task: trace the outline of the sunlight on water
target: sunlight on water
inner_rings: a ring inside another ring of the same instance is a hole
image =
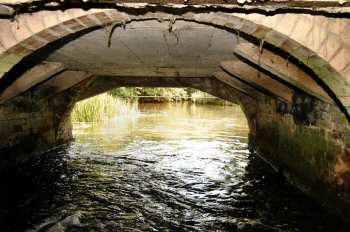
[[[284,180],[259,159],[249,153],[247,144],[248,130],[246,119],[238,106],[218,106],[183,103],[171,104],[139,104],[139,111],[131,117],[123,117],[103,123],[74,123],[75,141],[66,146],[59,147],[22,165],[16,165],[13,171],[1,177],[3,189],[0,193],[0,231],[70,232],[83,231],[252,231],[285,231],[289,232],[314,231],[328,232],[335,227],[330,221],[330,217],[297,191],[287,185]]]
[[[237,105],[237,107],[227,106],[228,107],[219,106],[212,106],[209,108],[203,105],[198,105],[187,103],[178,104],[166,103],[161,104],[144,104],[140,105],[140,112],[132,117],[119,117],[118,120],[112,120],[107,122],[94,124],[92,123],[74,123],[74,135],[79,142],[92,143],[99,141],[103,144],[103,151],[116,151],[117,146],[120,149],[133,140],[138,138],[154,140],[176,140],[181,139],[185,141],[188,139],[214,139],[220,136],[238,136],[243,139],[247,139],[248,130],[245,116]]]

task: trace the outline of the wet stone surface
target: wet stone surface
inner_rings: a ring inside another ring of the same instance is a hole
[[[76,141],[67,146],[63,146],[19,164],[5,172],[1,173],[0,224],[0,231],[199,231],[343,231],[338,221],[326,213],[310,200],[293,188],[287,185],[284,179],[254,155],[249,153],[247,146],[247,135],[248,131],[243,113],[236,107],[228,106],[198,106],[186,104],[141,105],[139,114],[122,118],[108,124],[95,125],[83,124],[75,125],[75,133]]]

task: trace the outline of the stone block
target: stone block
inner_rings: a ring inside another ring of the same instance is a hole
[[[41,38],[42,38],[47,41],[50,42],[52,42],[58,39],[59,37],[56,36],[49,32],[50,31],[45,30],[40,32],[37,35]]]
[[[48,42],[39,38],[40,37],[35,37],[33,36],[29,38],[25,40],[24,39],[24,43],[30,47],[36,49],[38,49],[46,45]]]
[[[9,71],[13,66],[13,64],[5,63],[0,63],[0,73],[5,73]]]
[[[17,42],[16,38],[12,32],[11,23],[8,23],[10,22],[6,20],[2,20],[1,22],[0,20],[0,29],[1,27],[0,34],[0,42],[3,48],[8,49],[16,45],[17,43]]]
[[[85,16],[87,17],[93,21],[95,22],[95,26],[100,26],[105,25],[101,22],[100,22],[98,18],[93,14]]]
[[[328,35],[326,29],[316,24],[315,23],[309,35],[305,37],[304,44],[304,46],[306,46],[317,53],[318,50],[324,42]]]
[[[110,23],[114,21],[108,16],[108,15],[103,12],[99,12],[101,13],[97,13],[93,15],[99,20],[97,21],[101,22],[101,24],[105,25]]]
[[[264,41],[265,41],[277,47],[279,47],[288,40],[288,37],[278,32],[274,31],[270,31],[269,34],[268,32],[264,38],[263,37]]]
[[[26,25],[24,21],[22,20],[18,20],[18,22],[15,22],[11,23],[11,27],[13,35],[15,36],[17,41],[19,42],[24,40],[28,38],[32,35],[32,33]]]
[[[69,14],[65,12],[67,11],[56,11],[55,14],[56,14],[59,21],[59,22],[64,23],[62,22],[68,21],[72,19],[72,16]]]
[[[243,19],[236,17],[230,17],[224,25],[225,27],[230,28],[236,30],[240,30],[244,24],[244,19]]]
[[[342,45],[340,40],[336,35],[332,34],[328,34],[328,36],[327,37],[318,50],[318,52],[319,56],[320,56],[326,60],[330,60],[338,51],[339,47],[340,49]]]
[[[254,23],[249,21],[245,21],[241,28],[239,30],[245,33],[250,35],[254,33],[258,28],[259,27],[258,25]]]
[[[278,47],[281,49],[286,52],[290,53],[291,51],[295,50],[300,47],[301,47],[301,45],[294,41],[290,39],[289,39],[285,41]]]
[[[65,36],[71,33],[72,32],[66,29],[68,28],[63,27],[63,26],[59,24],[57,25],[56,25],[46,30],[48,33],[53,34],[53,36],[60,38]]]
[[[266,36],[271,30],[270,28],[266,27],[259,26],[255,32],[254,31],[253,36],[257,37],[258,38],[265,38]]]
[[[299,17],[298,15],[288,14],[282,14],[284,15],[280,16],[276,26],[273,29],[285,35],[291,35],[294,30]]]
[[[66,27],[70,30],[76,32],[81,30],[87,27],[84,26],[86,25],[81,24],[76,20],[73,19],[68,21],[63,22],[62,26]]]
[[[348,67],[349,67],[350,63],[350,48],[344,47],[342,47],[334,56],[330,61],[331,66],[335,68],[336,70],[341,72],[344,69]]]
[[[20,56],[18,57],[24,57],[32,53],[33,51],[33,49],[30,49],[25,46],[23,42],[21,43],[20,43],[13,47],[8,50],[8,53],[12,54],[16,54]]]
[[[79,17],[78,20],[87,27],[93,27],[99,25],[96,21],[97,20],[94,20],[87,16],[81,16],[83,17]]]
[[[53,12],[44,12],[42,17],[42,21],[45,27],[45,28],[49,28],[54,26],[58,24],[59,23],[61,22],[58,19],[57,14],[56,14]]]
[[[275,28],[276,26],[279,22],[279,17],[273,16],[265,16],[262,21],[262,24],[270,28]]]
[[[297,23],[296,24],[295,29],[294,29],[292,34],[290,34],[290,37],[296,41],[302,44],[306,37],[307,36],[308,36],[312,29],[313,23],[310,19],[307,18],[302,16],[302,17],[299,18]]]
[[[27,14],[23,15],[23,18],[21,18],[21,20],[23,19],[23,22],[32,33],[33,34],[35,34],[45,29],[46,28],[44,24],[43,23],[43,14],[41,13],[35,13],[33,14]]]
[[[326,28],[330,31],[338,35],[340,35],[345,31],[349,24],[350,23],[348,19],[346,18],[327,18],[328,23]]]
[[[291,54],[301,62],[302,62],[308,66],[312,63],[309,63],[310,59],[311,58],[315,56],[315,53],[313,52],[309,49],[305,47],[301,46],[289,52],[291,53]]]

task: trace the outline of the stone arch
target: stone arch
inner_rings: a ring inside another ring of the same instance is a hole
[[[20,16],[15,22],[0,21],[0,25],[4,29],[0,35],[0,76],[3,76],[24,58],[39,49],[68,35],[93,28],[110,25],[114,26],[118,24],[123,25],[132,21],[143,20],[184,20],[218,27],[233,31],[240,36],[246,36],[250,37],[263,47],[270,47],[283,53],[287,60],[293,58],[312,71],[322,86],[338,105],[349,119],[350,91],[349,80],[350,74],[347,55],[350,51],[348,42],[342,37],[334,37],[335,32],[341,33],[348,25],[347,21],[338,22],[340,29],[322,30],[320,19],[297,15],[285,15],[265,16],[256,14],[198,13],[189,13],[174,16],[160,13],[151,13],[141,16],[130,15],[110,9],[106,10],[101,9],[85,11],[77,9],[72,9],[65,11],[46,11]],[[325,36],[316,42],[305,37],[304,33],[309,34],[317,33]],[[294,33],[297,25],[305,31]],[[336,48],[332,53],[325,52],[329,47]],[[289,27],[284,25],[294,25]]]
[[[21,60],[35,52],[45,47],[49,44],[67,36],[84,31],[91,31],[88,29],[102,27],[110,25],[113,26],[122,26],[132,21],[155,20],[162,20],[162,17],[170,21],[174,18],[166,14],[152,15],[140,19],[136,17],[132,19],[127,15],[113,10],[91,10],[87,12],[75,9],[64,12],[59,11],[57,16],[50,12],[39,12],[39,15],[33,18],[28,15],[23,16],[23,19],[19,18],[17,24],[21,25],[22,30],[18,30],[14,29],[14,25],[8,29],[18,43],[16,44],[11,44],[14,40],[6,42],[8,48],[0,59],[6,62],[13,62],[7,66],[11,72],[11,67],[15,67]],[[67,105],[67,109],[58,113],[65,118],[68,114],[74,103],[78,92],[74,86],[70,91],[71,96],[65,95],[64,100],[61,95],[52,100],[53,105],[57,106],[63,102]],[[241,93],[231,88],[234,93],[242,99],[242,107],[248,118],[253,118],[254,110],[254,106],[245,107],[248,102],[254,104],[254,99]],[[226,95],[213,91],[202,85],[194,86],[187,84],[182,85],[178,84],[179,87],[190,86],[223,98],[233,101],[232,97],[226,98],[230,95],[226,88]],[[250,127],[255,129],[254,120],[247,120],[252,122]],[[31,78],[33,75],[22,75],[21,77]],[[4,78],[11,78],[10,75],[6,76],[4,72]],[[61,72],[62,68],[54,71]],[[62,120],[64,126],[66,119]],[[25,34],[23,30],[28,30]],[[238,103],[237,99],[233,100]],[[36,21],[40,21],[39,25]],[[212,82],[210,79],[206,81]],[[1,101],[6,101],[6,98]],[[31,20],[34,22],[27,22]],[[51,76],[55,75],[53,72]],[[37,84],[36,81],[33,85]],[[23,91],[27,90],[26,87]]]
[[[205,92],[219,98],[239,105],[246,117],[249,129],[250,136],[254,136],[256,129],[256,118],[257,100],[254,98],[224,83],[217,79],[208,77],[195,77],[191,78],[187,77],[183,78],[176,77],[172,78],[154,77],[141,77],[137,78],[123,77],[119,77],[118,79],[111,77],[91,77],[81,82],[69,89],[53,97],[50,101],[56,106],[61,105],[60,109],[62,109],[61,115],[63,115],[60,124],[61,128],[65,127],[70,120],[69,117],[74,105],[79,101],[101,94],[119,87],[169,87],[192,88]],[[256,92],[253,94],[257,95],[260,93]]]
[[[271,153],[265,158],[283,169],[299,187],[321,201],[327,199],[327,205],[345,218],[350,214],[346,207],[350,205],[349,180],[350,167],[349,158],[349,129],[348,121],[344,120],[344,114],[340,114],[338,108],[332,104],[317,104],[303,95],[295,97],[287,87],[281,88],[282,99],[263,98],[257,103],[249,99],[255,95],[260,99],[260,93],[241,83],[233,82],[224,76],[231,70],[226,70],[218,75],[220,80],[231,88],[230,92],[236,92],[240,102],[252,124],[251,128],[258,127],[257,140],[262,151],[268,153],[272,150],[276,150],[276,154]],[[298,67],[309,68],[324,85],[326,91],[348,116],[347,99],[349,95],[349,87],[346,76],[342,74],[345,70],[338,67],[331,56],[328,63],[326,55],[313,51],[312,45],[295,38],[291,38],[282,30],[272,29],[267,16],[261,16],[259,20],[253,15],[210,13],[188,13],[181,15],[172,15],[164,13],[148,13],[144,15],[129,15],[113,10],[93,10],[89,11],[71,10],[64,12],[39,12],[31,15],[23,15],[23,22],[20,16],[17,22],[10,23],[2,21],[0,38],[2,52],[0,56],[2,79],[12,79],[11,72],[20,61],[34,52],[61,38],[97,27],[122,25],[133,21],[152,20],[165,20],[171,23],[177,20],[188,21],[212,26],[233,32],[254,43],[261,50],[271,50],[287,60],[291,56]],[[29,107],[14,103],[11,107],[20,109],[14,113],[24,113],[26,109],[31,115],[25,120],[30,120],[29,126],[43,124],[38,129],[30,128],[30,134],[40,135],[46,139],[48,144],[53,145],[64,140],[64,134],[66,130],[64,120],[77,93],[89,86],[92,79],[83,80],[84,73],[76,78],[78,84],[56,95],[45,103],[48,111],[39,111],[37,118],[32,115],[33,106],[39,108],[45,105],[38,102],[30,102]],[[318,117],[313,124],[308,120],[299,122],[295,120],[295,112],[289,109],[283,100],[294,101],[293,96],[300,103],[302,110],[298,113]],[[11,134],[15,129],[19,136],[26,135],[27,123],[0,126],[5,129],[4,135]],[[26,25],[19,28],[20,33],[16,34],[16,23]],[[181,79],[175,78],[174,83],[184,84]],[[40,92],[46,94],[53,90],[49,88]],[[336,39],[334,43],[344,43],[344,41]],[[4,113],[9,114],[13,113],[0,108]],[[28,96],[24,96],[24,101],[32,99]],[[273,16],[275,21],[279,21],[279,16]],[[257,77],[262,77],[261,72],[256,72]],[[33,20],[32,24],[28,24],[27,20]],[[59,104],[63,104],[62,112]],[[312,108],[308,108],[310,101]]]

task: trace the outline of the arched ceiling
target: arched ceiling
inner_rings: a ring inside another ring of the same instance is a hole
[[[134,21],[124,27],[116,27],[111,35],[109,27],[95,30],[65,44],[51,53],[41,52],[33,58],[37,61],[45,61],[63,63],[69,70],[75,70],[86,71],[94,75],[139,76],[151,75],[174,76],[211,76],[214,72],[219,70],[221,61],[235,59],[234,50],[237,40],[235,34],[220,29],[205,25],[192,22],[177,21],[171,26],[168,21],[161,22],[154,20],[148,21]],[[110,36],[110,46],[108,46]]]
[[[21,15],[16,23],[6,19],[0,19],[1,24],[4,29],[0,34],[2,53],[0,70],[2,93],[0,97],[1,102],[8,100],[46,81],[52,82],[53,86],[65,79],[70,81],[69,72],[78,71],[76,81],[92,76],[123,76],[202,77],[214,77],[249,95],[247,85],[265,93],[291,103],[294,89],[300,90],[323,101],[337,104],[348,117],[349,89],[346,78],[339,71],[346,72],[342,61],[345,56],[332,50],[332,55],[323,52],[323,46],[328,51],[328,44],[336,43],[344,50],[339,44],[345,45],[338,38],[326,37],[325,42],[319,42],[320,51],[316,53],[308,41],[302,41],[306,34],[317,29],[318,17],[298,17],[298,15],[277,15],[272,17],[256,14],[198,13],[188,12],[180,15],[161,12],[151,12],[144,14],[129,14],[111,9],[107,10],[99,9],[85,11],[73,9],[65,11],[45,11]],[[28,62],[40,64],[42,68],[29,68],[20,73],[21,65]],[[283,31],[288,21],[293,22],[293,30]],[[63,89],[69,88],[77,82],[69,82],[69,84],[60,83]],[[327,18],[327,22],[339,22]],[[241,46],[248,41],[249,46]],[[305,27],[305,33],[299,30]],[[289,65],[291,60],[294,65]]]

